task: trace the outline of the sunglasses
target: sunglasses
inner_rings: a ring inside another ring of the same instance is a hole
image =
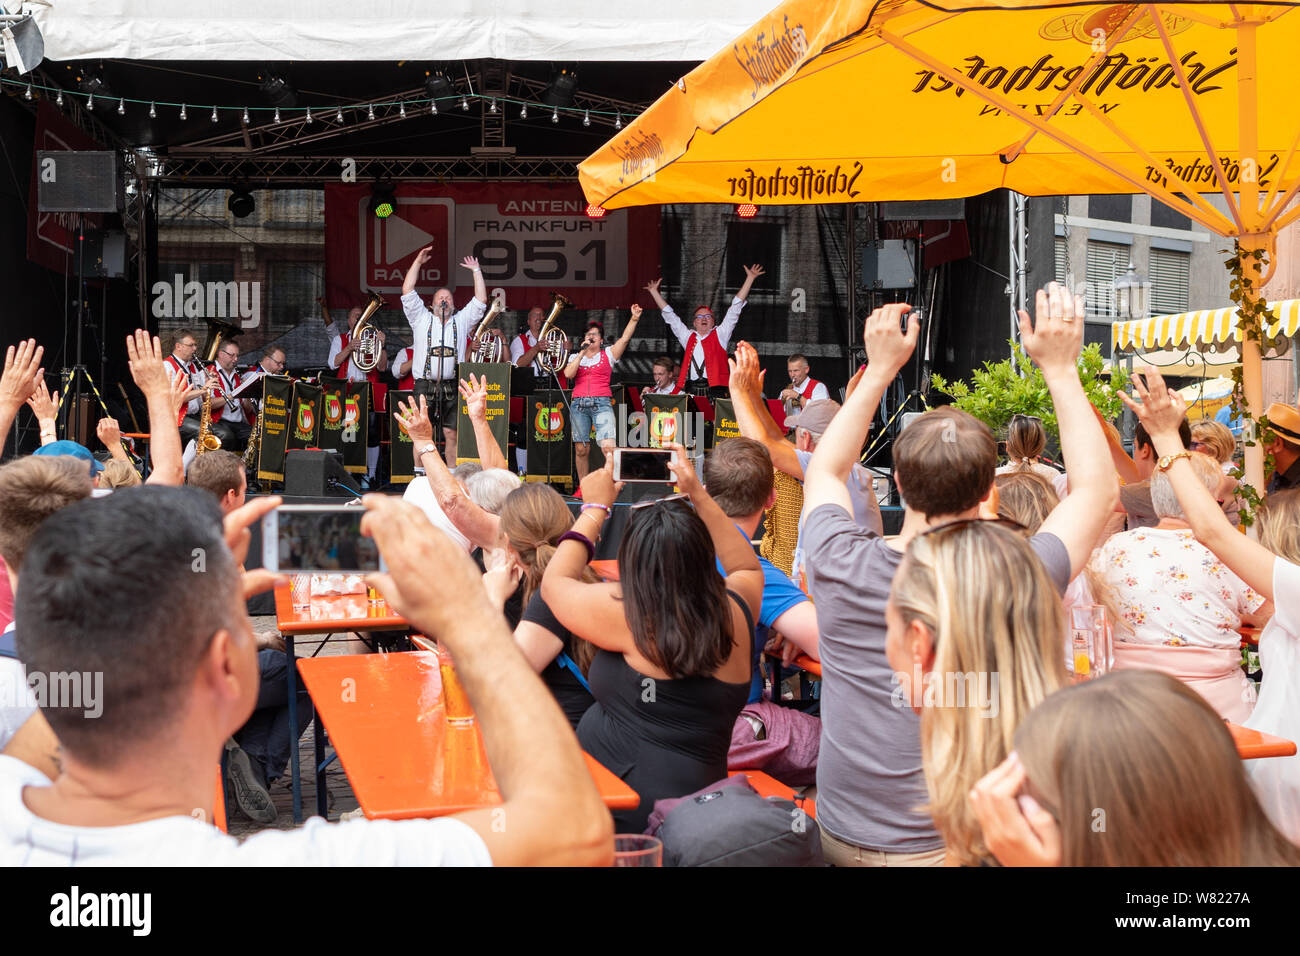
[[[662,498],[647,500],[635,503],[629,506],[631,510],[643,509],[657,504],[680,500],[687,500],[689,503],[689,495],[684,493],[677,493]]]
[[[927,529],[919,533],[916,537],[920,538],[977,524],[984,525],[997,525],[1005,527],[1018,533],[1026,530],[1025,526],[1011,519],[999,517],[994,519],[978,518],[961,519],[941,524]]]

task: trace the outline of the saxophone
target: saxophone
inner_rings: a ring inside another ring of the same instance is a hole
[[[249,435],[247,448],[244,454],[244,461],[246,470],[255,472],[260,444],[260,437],[262,413],[259,411]]]
[[[215,383],[209,381],[204,387],[204,395],[200,417],[200,424],[196,450],[196,456],[221,448],[221,442],[218,436],[212,433],[210,428],[211,418],[212,393]]]

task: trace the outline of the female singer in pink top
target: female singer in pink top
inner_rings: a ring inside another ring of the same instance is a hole
[[[599,323],[590,323],[584,336],[581,350],[571,354],[563,374],[574,383],[571,413],[576,464],[579,483],[589,471],[589,443],[594,424],[596,439],[607,456],[615,446],[616,423],[612,403],[611,377],[613,365],[620,359],[630,341],[642,311],[640,305],[632,304],[631,319],[620,338],[608,348],[602,348],[603,330]]]

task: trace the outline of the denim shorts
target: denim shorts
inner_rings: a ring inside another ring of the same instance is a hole
[[[573,429],[573,442],[578,443],[586,443],[590,441],[591,430],[594,422],[597,443],[615,440],[616,424],[611,397],[579,397],[573,399],[571,405],[571,417]]]

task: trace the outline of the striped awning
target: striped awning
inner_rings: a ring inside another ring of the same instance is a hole
[[[1234,307],[1215,310],[1203,310],[1151,317],[1141,320],[1112,323],[1112,341],[1116,349],[1130,351],[1158,348],[1170,348],[1233,344],[1242,340],[1237,328],[1237,312]],[[1283,300],[1269,304],[1275,319],[1267,328],[1267,337],[1275,337],[1280,333],[1288,337],[1294,335],[1300,327],[1300,300]]]

